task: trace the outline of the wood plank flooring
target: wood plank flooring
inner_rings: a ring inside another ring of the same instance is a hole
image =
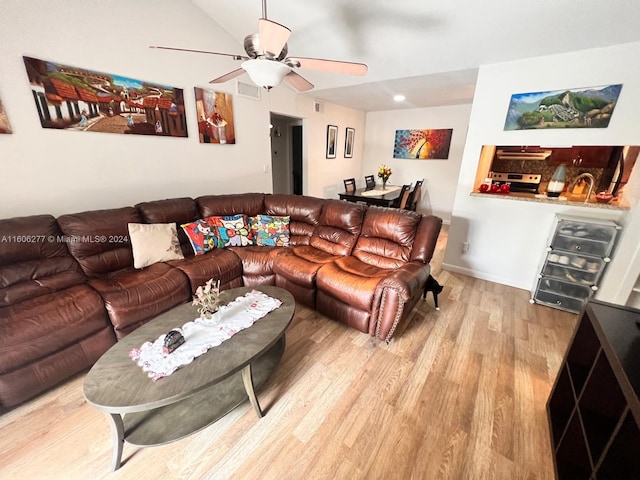
[[[257,392],[266,416],[259,420],[248,402],[210,427],[172,444],[142,449],[125,443],[122,468],[113,474],[109,471],[112,451],[110,427],[105,416],[86,403],[82,394],[83,374],[0,417],[0,478],[29,479],[276,479],[482,479],[554,479],[545,404],[578,316],[528,303],[528,292],[440,270],[447,236],[444,229],[432,264],[434,276],[446,287],[440,297],[441,311],[434,310],[432,297],[420,302],[389,345],[334,322],[307,308],[299,307],[289,330],[285,355],[274,376]]]

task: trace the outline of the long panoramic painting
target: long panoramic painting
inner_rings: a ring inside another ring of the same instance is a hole
[[[553,128],[604,128],[608,126],[622,88],[622,84],[562,90],[512,94],[506,118],[504,130],[540,129]]]
[[[448,159],[452,133],[452,129],[431,129],[429,130],[396,130],[393,157],[405,159]]]
[[[232,95],[228,93],[216,92],[211,90],[195,87],[196,109],[200,143],[235,144],[235,129],[233,112]]]
[[[187,129],[184,104],[184,97],[182,89],[137,80],[117,75],[68,66],[28,57],[23,57],[38,114],[43,128],[110,133],[187,137]]]
[[[8,134],[12,133],[12,130],[5,112],[4,107],[1,100],[0,101],[0,134]]]

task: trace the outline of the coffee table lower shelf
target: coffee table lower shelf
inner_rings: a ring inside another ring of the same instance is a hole
[[[249,398],[258,416],[262,418],[262,411],[256,398],[254,388],[258,388],[267,380],[282,358],[285,347],[285,339],[284,334],[267,352],[227,378],[190,396],[175,403],[151,410],[122,414],[106,413],[112,422],[114,447],[112,467],[114,471],[120,467],[124,442],[143,447],[161,445],[175,441],[197,432],[212,424],[243,403]]]

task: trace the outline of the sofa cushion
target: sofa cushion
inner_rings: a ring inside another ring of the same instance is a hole
[[[195,200],[186,197],[138,203],[135,206],[141,216],[144,223],[176,223],[177,226],[191,222],[201,218]],[[193,250],[190,242],[184,231],[178,227],[177,229],[178,239],[184,256],[193,255]]]
[[[389,270],[365,263],[352,256],[338,258],[335,262],[323,266],[317,273],[316,282],[318,289],[347,304],[368,312],[372,311],[377,288],[383,278],[391,273]]]
[[[417,228],[422,216],[411,211],[397,209],[379,208],[368,208],[364,217],[361,233],[353,252],[353,256],[365,263],[389,269],[397,268],[409,262]]]
[[[290,216],[260,215],[249,218],[252,238],[255,245],[262,246],[290,246]]]
[[[133,256],[128,234],[128,223],[142,223],[138,210],[132,207],[125,207],[116,209],[100,210],[64,215],[57,219],[58,224],[66,237],[68,249],[80,264],[85,274],[89,277],[95,277],[133,267]]]
[[[23,301],[19,304],[0,308],[0,374],[6,373],[52,354],[100,331],[109,325],[104,305],[99,295],[86,284],[72,286],[52,294],[42,295]]]
[[[252,238],[252,233],[245,214],[238,214],[227,216],[211,216],[204,219],[210,224],[217,239],[217,247],[224,248],[234,246],[247,246],[253,244]]]
[[[275,258],[273,267],[276,274],[302,286],[315,288],[315,275],[322,265],[333,262],[338,257],[317,249],[311,246],[299,246],[293,248],[282,255],[279,255]]]
[[[279,194],[271,194],[265,196],[264,202],[265,206],[265,211],[260,213],[266,213],[267,215],[286,216],[290,217],[289,229],[290,231],[290,245],[308,245],[317,225],[319,224],[320,218],[325,200],[313,197]]]
[[[198,197],[196,200],[200,213],[201,218],[205,218],[213,215],[220,216],[227,216],[239,214],[244,214],[248,216],[254,216],[258,214],[264,213],[264,202],[265,194],[261,193],[246,193],[242,194],[213,195]]]
[[[196,221],[181,225],[181,228],[185,233],[191,245],[193,253],[197,256],[210,251],[216,248],[218,244],[218,238],[215,230],[207,220],[203,219],[198,219]]]
[[[286,254],[287,249],[278,247],[256,246],[249,246],[247,247],[231,247],[230,250],[239,257],[242,263],[242,280],[244,286],[265,285],[275,285],[275,274],[273,266],[276,257],[282,254]]]
[[[79,265],[69,253],[60,230],[54,218],[49,215],[35,215],[37,216],[19,217],[0,220],[0,292],[0,307],[7,306],[42,295],[46,295],[85,282],[85,277]]]
[[[310,240],[310,245],[317,249],[333,255],[345,256],[350,254],[360,233],[365,207],[364,205],[336,200],[326,200],[324,204],[319,224],[316,228]]]
[[[214,249],[203,255],[188,257],[183,260],[177,260],[168,262],[168,264],[183,272],[188,278],[190,286],[190,294],[194,293],[198,286],[204,285],[209,279],[220,280],[220,286],[222,290],[242,286],[242,264],[238,256],[228,249]]]
[[[135,224],[133,223],[128,225],[129,234],[134,258],[134,268],[140,269],[155,263],[184,258],[178,240],[176,227],[176,223],[142,224]]]
[[[142,270],[129,269],[99,278],[90,279],[89,283],[103,298],[110,320],[114,327],[117,338],[121,338],[142,324],[161,313],[190,299],[190,288],[188,279],[183,272],[165,263],[156,263]]]

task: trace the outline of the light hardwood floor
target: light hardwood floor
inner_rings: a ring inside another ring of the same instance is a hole
[[[82,393],[83,374],[0,417],[0,478],[31,479],[278,479],[554,479],[545,405],[578,316],[528,303],[528,292],[440,270],[447,234],[443,230],[433,263],[434,276],[446,287],[440,298],[441,311],[434,310],[431,296],[416,307],[411,316],[389,345],[336,323],[307,308],[299,307],[287,335],[287,348],[277,372],[257,394],[267,415],[259,420],[248,402],[204,430],[172,444],[142,449],[125,443],[122,468],[111,474],[111,429],[104,415],[87,404]]]

